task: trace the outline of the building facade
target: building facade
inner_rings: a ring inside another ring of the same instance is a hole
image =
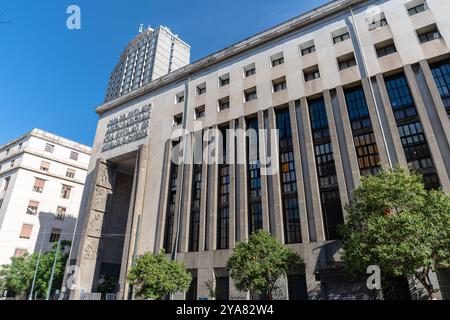
[[[336,0],[164,76],[133,92],[98,107],[99,120],[89,169],[88,188],[84,194],[77,239],[67,283],[67,296],[78,300],[82,292],[95,293],[100,282],[109,277],[116,281],[115,292],[120,300],[131,297],[125,277],[134,259],[145,252],[158,252],[163,249],[173,258],[183,261],[195,279],[189,292],[177,294],[174,298],[195,299],[209,297],[205,282],[213,279],[218,287],[218,299],[249,299],[253,295],[237,291],[226,270],[226,262],[237,242],[245,241],[252,232],[261,228],[271,232],[279,241],[299,253],[305,261],[304,273],[290,275],[280,282],[280,290],[273,295],[279,299],[369,299],[375,296],[366,289],[365,278],[351,277],[343,273],[337,227],[346,220],[345,206],[362,175],[377,174],[378,166],[409,165],[423,174],[427,188],[442,187],[445,192],[450,193],[450,65],[448,44],[450,40],[449,2],[444,0]],[[382,291],[385,298],[417,298],[420,294],[415,279],[390,279],[390,286]],[[448,273],[443,270],[430,276],[448,298]],[[247,132],[251,128],[265,131],[253,138]]]
[[[38,129],[34,130],[0,147],[0,264],[9,264],[11,257],[23,256],[24,254],[38,252],[41,248],[44,253],[51,248],[52,243],[60,239],[72,241],[81,201],[91,151],[89,147],[80,144]]]
[[[160,77],[189,64],[190,60],[190,46],[183,41],[166,26],[161,26],[154,30],[150,27],[145,30],[141,30],[140,34],[130,42],[122,54],[110,77],[105,99],[106,102],[113,100],[134,90]]]

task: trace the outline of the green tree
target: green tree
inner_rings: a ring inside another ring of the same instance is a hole
[[[160,299],[167,295],[173,294],[178,291],[184,292],[188,290],[192,281],[192,276],[186,269],[185,265],[181,262],[169,260],[164,253],[156,254],[147,253],[136,260],[128,275],[128,280],[133,287],[138,297],[146,299]]]
[[[231,276],[237,289],[241,291],[250,291],[263,294],[270,300],[272,300],[272,293],[277,287],[276,283],[279,278],[289,272],[299,270],[303,268],[303,261],[300,256],[296,253],[277,242],[267,231],[260,230],[249,237],[248,242],[244,242],[238,243],[233,252],[233,254],[229,259],[227,265]]]
[[[392,170],[384,170],[377,176],[370,176],[362,178],[360,186],[354,190],[352,199],[346,209],[349,215],[347,224],[341,227],[341,232],[343,236],[343,260],[348,271],[357,273],[364,272],[369,265],[378,265],[384,275],[403,276],[413,276],[417,278],[426,290],[428,296],[431,300],[435,292],[429,278],[429,272],[436,267],[450,267],[450,197],[439,190],[428,191],[424,187],[422,177],[418,174],[405,168],[397,167]]]

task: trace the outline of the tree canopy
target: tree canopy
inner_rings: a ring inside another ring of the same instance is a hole
[[[279,278],[287,274],[288,272],[302,269],[303,265],[303,261],[299,255],[281,244],[266,231],[260,230],[249,237],[248,242],[244,242],[238,243],[234,250],[233,255],[229,258],[227,266],[231,276],[237,289],[241,291],[248,291],[263,294],[270,300],[272,299],[272,293],[277,287],[276,283]]]
[[[376,265],[380,267],[382,274],[396,276],[415,276],[425,288],[430,299],[435,291],[429,279],[429,272],[436,267],[450,267],[450,197],[440,190],[426,190],[423,183],[422,176],[405,168],[397,167],[392,170],[382,170],[380,174],[375,176],[362,177],[360,186],[354,190],[352,199],[346,209],[348,213],[348,223],[340,229],[343,236],[343,258],[347,270],[354,272],[365,272],[368,265]]]
[[[137,259],[128,274],[128,279],[133,287],[137,296],[137,297],[147,299],[160,299],[167,295],[173,294],[176,292],[184,292],[188,290],[192,281],[192,276],[186,269],[185,265],[181,262],[169,260],[164,253],[156,254],[147,253]]]

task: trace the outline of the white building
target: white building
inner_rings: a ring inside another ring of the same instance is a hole
[[[53,242],[59,239],[72,240],[90,158],[91,148],[64,138],[36,129],[0,147],[0,265],[9,263],[11,257],[39,251],[41,244],[44,251],[49,250]]]
[[[160,77],[189,64],[190,60],[190,46],[183,41],[166,26],[161,26],[156,29],[149,28],[141,33],[130,42],[122,54],[116,66],[111,74],[106,94],[105,101],[110,101],[136,89]]]

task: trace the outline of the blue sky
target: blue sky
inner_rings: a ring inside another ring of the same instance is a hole
[[[97,120],[94,108],[102,103],[109,75],[126,45],[137,33],[139,24],[156,26],[166,24],[185,41],[191,45],[191,62],[327,2],[327,0],[168,0],[161,1],[149,0],[109,1],[105,0],[46,0],[40,1],[26,0],[0,0],[0,22],[11,21],[0,25],[0,146],[36,127],[90,145],[94,138]],[[81,7],[81,30],[70,31],[66,27],[66,9],[71,3]]]

